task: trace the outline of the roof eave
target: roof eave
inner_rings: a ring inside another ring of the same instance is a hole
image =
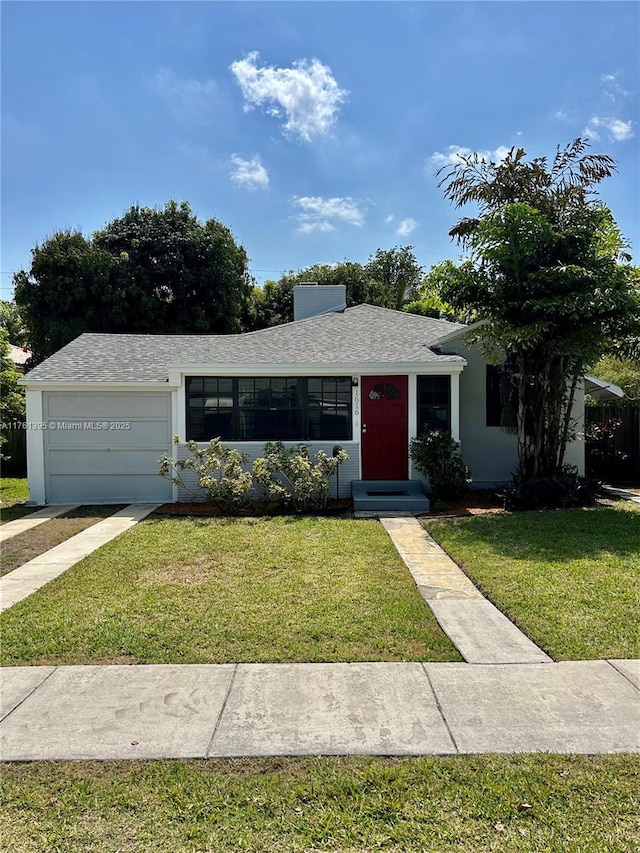
[[[236,376],[249,375],[262,376],[281,375],[285,376],[298,375],[396,375],[421,372],[432,373],[460,373],[468,362],[461,356],[453,355],[435,360],[396,362],[346,362],[329,364],[316,362],[306,363],[288,363],[276,364],[272,362],[258,363],[183,363],[170,365],[168,369],[171,380],[180,375],[215,375]]]
[[[485,320],[481,320],[466,326],[454,330],[429,341],[424,345],[431,348],[443,345],[458,339],[471,331],[477,330],[483,326],[489,321]]]

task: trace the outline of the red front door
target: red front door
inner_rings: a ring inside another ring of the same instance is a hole
[[[408,381],[407,376],[383,376],[381,377],[362,377],[362,426],[361,430],[362,476],[363,480],[381,480],[406,479],[408,472],[408,407],[407,403]]]

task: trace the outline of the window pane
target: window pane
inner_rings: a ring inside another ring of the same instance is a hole
[[[491,427],[499,427],[501,424],[502,411],[503,407],[502,403],[501,392],[502,370],[500,366],[492,365],[486,365],[486,426]]]
[[[369,393],[369,400],[394,399],[401,399],[401,394],[398,388],[394,385],[390,383],[378,383],[373,387]]]
[[[418,409],[418,434],[426,429],[433,429],[450,430],[450,377],[446,375],[427,375],[418,377],[417,383]]]
[[[188,377],[187,382],[187,438],[203,441],[218,436],[226,440],[264,441],[271,440],[295,441],[318,440],[350,440],[352,436],[351,417],[351,377],[241,377],[236,379],[212,377]]]

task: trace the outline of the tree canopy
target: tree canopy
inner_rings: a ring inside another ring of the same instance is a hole
[[[590,371],[591,374],[599,378],[617,385],[625,392],[626,396],[620,403],[631,405],[640,401],[640,360],[610,355],[604,355]]]
[[[445,196],[459,208],[471,201],[478,205],[479,216],[461,219],[449,232],[470,251],[469,259],[449,271],[440,296],[457,311],[472,311],[485,322],[475,335],[485,353],[504,361],[510,382],[510,400],[515,409],[521,478],[556,478],[562,471],[567,444],[573,428],[571,411],[580,376],[616,343],[633,351],[640,337],[640,294],[624,241],[609,209],[595,198],[595,186],[616,168],[607,155],[585,154],[587,143],[579,138],[563,149],[559,148],[550,164],[543,156],[526,162],[524,149],[512,149],[501,163],[488,162],[476,153],[441,171]]]
[[[33,249],[30,271],[19,271],[14,277],[16,303],[21,309],[33,354],[33,364],[38,363],[83,332],[158,333],[224,333],[241,331],[251,287],[246,251],[235,242],[231,230],[213,218],[202,224],[192,212],[188,203],[170,201],[162,209],[134,206],[88,239],[75,230],[59,231]]]
[[[28,334],[21,311],[14,302],[5,300],[0,300],[0,328],[4,329],[7,333],[7,338],[10,344],[21,347],[28,344]]]
[[[0,460],[7,460],[2,451],[2,447],[7,441],[5,431],[9,430],[12,423],[23,419],[25,412],[25,397],[24,388],[17,384],[21,375],[11,360],[10,355],[10,346],[7,332],[5,328],[0,328],[0,420],[2,427],[0,434]]]
[[[400,310],[408,300],[416,298],[422,279],[422,269],[418,264],[411,247],[395,247],[387,250],[378,249],[365,265],[346,260],[333,264],[318,264],[284,274],[278,281],[266,281],[262,288],[254,288],[249,311],[251,328],[262,328],[293,321],[293,289],[295,285],[312,282],[321,285],[345,285],[347,307],[366,303]]]

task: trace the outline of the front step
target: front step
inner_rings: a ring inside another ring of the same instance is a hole
[[[430,506],[429,499],[424,495],[422,482],[411,480],[389,480],[367,481],[352,481],[352,494],[354,511],[404,511],[422,513],[429,513]]]

